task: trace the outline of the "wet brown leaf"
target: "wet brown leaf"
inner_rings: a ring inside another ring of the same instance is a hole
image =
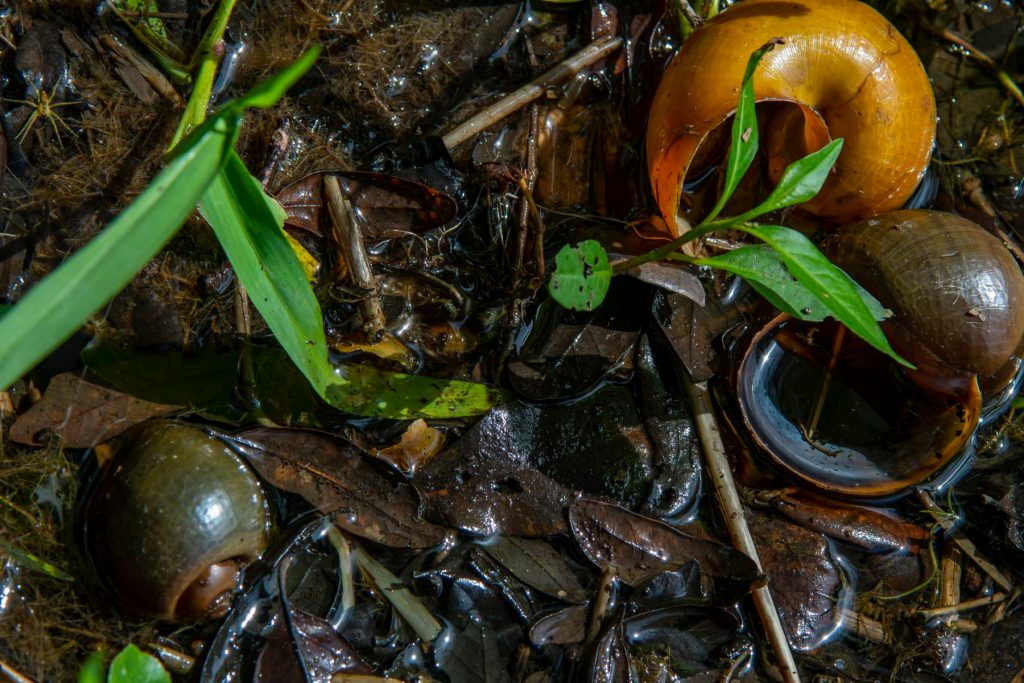
[[[513,387],[528,399],[546,401],[557,398],[570,398],[587,393],[610,374],[621,376],[628,371],[632,356],[631,351],[646,321],[646,302],[650,300],[650,288],[630,280],[614,281],[604,303],[591,313],[569,312],[550,301],[539,309],[531,330],[517,358],[509,363],[509,376]]]
[[[349,200],[354,210],[361,218],[365,236],[372,241],[412,232],[421,232],[446,223],[454,218],[457,212],[457,205],[451,197],[428,186],[408,180],[379,173],[348,171],[323,171],[308,175],[288,185],[277,194],[277,199],[287,213],[286,224],[318,235],[322,235],[320,219],[325,200],[322,187],[324,177],[329,174],[337,177],[342,191]]]
[[[435,658],[439,666],[448,676],[452,683],[505,683],[511,680],[504,661],[500,654],[494,630],[485,622],[469,621],[462,629],[452,631],[446,643],[435,650]]]
[[[821,535],[769,515],[753,514],[750,520],[750,526],[774,601],[792,647],[799,651],[812,650],[822,644],[839,626],[842,618],[840,607],[845,580],[834,558],[828,541]]]
[[[588,605],[573,605],[556,612],[548,614],[535,621],[529,632],[530,641],[536,646],[573,644],[583,642],[591,609]]]
[[[326,514],[332,514],[337,526],[358,536],[392,547],[421,549],[434,546],[444,538],[446,530],[420,518],[417,496],[411,486],[391,481],[373,467],[358,448],[343,439],[311,430],[261,428],[245,432],[229,440],[236,449],[245,456],[261,476],[278,488],[298,494]]]
[[[617,621],[607,627],[595,645],[590,660],[587,664],[587,672],[584,679],[590,683],[639,683],[639,679],[634,668],[630,652],[627,647],[623,632],[623,626],[621,621]]]
[[[9,437],[16,442],[37,446],[41,446],[47,432],[60,435],[66,448],[88,448],[114,437],[136,424],[151,418],[168,415],[180,410],[180,406],[155,403],[136,398],[83,380],[77,373],[69,372],[55,376],[51,381],[42,399],[17,418],[11,428]]]
[[[547,541],[531,540],[509,536],[501,536],[483,545],[484,550],[520,580],[532,587],[548,595],[570,602],[582,602],[588,597],[575,573],[557,551]]]
[[[687,561],[696,560],[703,574],[713,578],[742,583],[749,587],[759,574],[751,559],[736,549],[714,540],[692,537],[665,523],[642,516],[620,506],[589,499],[579,499],[570,507],[569,520],[574,536],[585,554],[598,567],[612,567],[623,581],[634,587],[664,571],[677,568]]]
[[[573,492],[537,471],[530,468],[488,477],[474,477],[465,483],[427,492],[425,496],[428,509],[447,524],[470,534],[485,536],[499,533],[529,538],[555,535],[567,530],[563,511],[573,499]]]
[[[700,381],[710,378],[717,370],[719,362],[717,353],[711,343],[735,323],[735,318],[715,301],[709,300],[702,306],[695,303],[691,299],[671,292],[659,291],[655,296],[652,308],[654,320],[676,355],[695,381]]]
[[[257,683],[329,683],[335,673],[343,672],[361,675],[372,674],[373,670],[350,644],[323,619],[298,611],[292,611],[287,619],[280,619],[270,635],[257,661],[255,679]]]

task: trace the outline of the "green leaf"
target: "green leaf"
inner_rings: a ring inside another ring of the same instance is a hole
[[[226,151],[235,140],[237,121],[227,117],[215,118],[183,153],[172,161],[130,205],[99,235],[83,247],[52,273],[32,288],[0,322],[0,388],[7,387],[67,339],[75,330],[126,286],[140,269],[157,254],[192,212],[195,202],[217,172]]]
[[[597,307],[604,299],[608,290],[612,273],[604,248],[596,240],[587,240],[574,247],[565,245],[556,256],[556,266],[548,285],[548,290],[552,298],[564,307],[569,309],[590,311]]]
[[[701,223],[710,223],[718,216],[734,192],[755,158],[758,146],[758,129],[755,111],[755,100],[753,82],[754,71],[764,55],[775,47],[777,41],[771,41],[751,54],[747,65],[731,130],[731,146],[727,160],[724,186],[721,194],[715,206],[710,213]]]
[[[134,645],[128,645],[112,661],[108,674],[108,683],[170,683],[170,676],[161,663],[153,656],[143,652]]]
[[[753,227],[740,225],[736,227],[769,244],[777,253],[792,275],[806,287],[808,291],[830,310],[833,316],[874,347],[907,367],[914,367],[894,351],[878,325],[872,311],[862,298],[858,289],[847,275],[831,263],[805,235],[786,227],[769,225]]]
[[[250,174],[237,154],[232,151],[221,171],[211,182],[200,201],[200,212],[212,228],[252,302],[274,333],[278,341],[313,386],[321,390],[333,374],[328,358],[320,308],[298,259],[282,231],[283,213],[273,200],[265,195],[258,181]]]
[[[480,383],[456,380],[445,380],[385,371],[362,365],[346,365],[337,367],[337,377],[342,381],[328,387],[326,398],[330,404],[338,408],[361,415],[398,419],[463,417],[483,413],[504,400],[500,390]]]
[[[103,679],[105,655],[103,651],[95,651],[88,656],[81,666],[77,679],[78,683],[102,683]]]
[[[779,310],[801,319],[811,321],[820,321],[831,315],[831,310],[823,304],[800,282],[787,270],[777,252],[765,243],[743,247],[712,257],[694,260],[696,264],[720,269],[741,276],[762,296]]]
[[[808,201],[818,193],[826,180],[830,171],[839,155],[843,144],[843,139],[839,138],[830,142],[819,150],[790,164],[785,170],[779,182],[768,197],[760,205],[736,218],[736,222],[743,222],[765,213]]]
[[[825,305],[802,283],[790,273],[775,250],[767,244],[761,244],[743,247],[714,257],[692,260],[697,264],[721,269],[743,277],[755,290],[779,310],[802,320],[811,321],[821,321],[833,314],[830,308]],[[854,286],[875,320],[882,320],[892,315],[872,295],[851,279]]]

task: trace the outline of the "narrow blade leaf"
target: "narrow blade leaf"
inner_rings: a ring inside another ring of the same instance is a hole
[[[817,151],[790,164],[785,170],[779,183],[765,201],[750,211],[736,218],[739,223],[769,212],[808,201],[819,192],[842,149],[843,138],[832,141]]]
[[[779,43],[773,40],[752,53],[747,65],[731,130],[731,146],[726,166],[725,182],[720,196],[715,206],[710,213],[701,223],[705,224],[711,222],[718,216],[738,186],[740,181],[754,160],[758,147],[758,129],[755,111],[755,100],[753,80],[754,71],[764,55]]]
[[[258,181],[249,173],[241,159],[232,150],[222,170],[209,185],[200,202],[200,211],[212,228],[250,298],[273,332],[278,341],[313,386],[321,392],[332,376],[323,329],[321,311],[297,256],[282,231],[284,212],[275,201],[265,195]]]
[[[35,286],[0,320],[0,388],[6,388],[67,339],[87,320],[129,283],[136,273],[159,252],[185,221],[210,180],[216,175],[237,134],[238,116],[223,115],[211,119],[194,139],[106,229]]]
[[[826,258],[808,238],[796,231],[783,226],[766,225],[762,226],[736,226],[767,243],[776,251],[788,270],[823,304],[828,307],[834,317],[875,348],[907,367],[914,367],[894,351],[878,325],[874,314],[862,298],[861,293],[850,278]]]
[[[287,90],[299,80],[313,65],[317,59],[322,49],[319,45],[315,45],[310,48],[297,60],[276,73],[270,78],[256,85],[238,100],[238,106],[245,107],[266,108],[274,105],[283,97]]]
[[[727,271],[742,277],[762,296],[779,310],[797,318],[810,321],[820,321],[831,315],[831,311],[787,270],[777,252],[765,243],[738,248],[714,257],[699,259],[695,263]]]
[[[820,321],[833,314],[806,286],[794,277],[786,267],[778,253],[766,243],[744,247],[713,257],[696,260],[695,263],[721,269],[743,277],[757,292],[781,311],[805,321]],[[851,279],[853,285],[877,322],[891,316],[891,311],[883,307],[876,298]]]

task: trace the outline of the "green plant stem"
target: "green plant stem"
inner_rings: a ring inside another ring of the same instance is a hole
[[[680,247],[693,240],[715,231],[733,226],[733,219],[724,219],[708,222],[704,222],[675,239],[656,249],[615,264],[612,269],[614,276],[649,262],[670,258],[677,260],[686,260],[684,255],[677,252]]]
[[[195,69],[194,87],[176,131],[168,148],[169,152],[174,149],[178,142],[194,128],[205,120],[216,72],[221,56],[216,48],[222,41],[225,30],[236,0],[221,0],[215,15],[201,41],[189,65],[189,70]]]

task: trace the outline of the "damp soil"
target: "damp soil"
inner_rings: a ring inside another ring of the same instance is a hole
[[[642,220],[652,209],[643,160],[644,121],[657,78],[682,39],[675,3],[605,0],[587,2],[242,0],[230,19],[212,106],[236,96],[316,43],[325,49],[315,68],[275,108],[248,113],[237,148],[248,167],[289,210],[288,232],[321,263],[316,289],[336,361],[500,385],[511,398],[480,418],[421,422],[357,418],[322,405],[290,366],[257,314],[243,327],[234,276],[209,228],[196,216],[102,313],[0,398],[0,671],[36,681],[71,681],[90,652],[115,653],[130,642],[159,655],[178,680],[325,680],[342,673],[415,681],[648,681],[777,680],[778,671],[748,595],[768,580],[805,681],[1013,681],[1024,671],[1024,612],[1018,603],[1024,536],[1024,421],[1012,411],[989,421],[973,439],[972,471],[928,497],[914,493],[869,507],[803,491],[770,467],[741,427],[729,385],[736,354],[767,307],[741,283],[709,272],[617,278],[605,303],[591,315],[560,310],[547,297],[542,283],[560,246],[593,236],[617,254],[652,246]],[[137,60],[156,61],[106,4],[36,0],[0,5],[4,175],[0,235],[0,303],[11,304],[116,216],[159,170],[188,88],[147,78]],[[270,547],[245,571],[227,617],[197,626],[149,621],[122,604],[88,557],[89,493],[133,424],[169,417],[210,430],[260,475],[277,522]],[[916,202],[966,215],[1016,248],[1024,239],[1024,108],[994,76],[998,68],[1021,82],[1024,9],[1006,1],[872,2],[911,39],[933,81],[940,119],[936,152]],[[710,381],[767,577],[731,546],[704,469],[700,443],[679,372]],[[365,236],[387,335],[374,343],[362,335],[366,293],[350,280],[319,209],[324,175],[337,177],[372,233]],[[451,150],[440,139],[459,124],[592,41],[621,35],[626,46]],[[159,0],[157,17],[172,42],[191,50],[209,21],[214,3]],[[925,611],[969,600],[975,606],[959,613]]]

